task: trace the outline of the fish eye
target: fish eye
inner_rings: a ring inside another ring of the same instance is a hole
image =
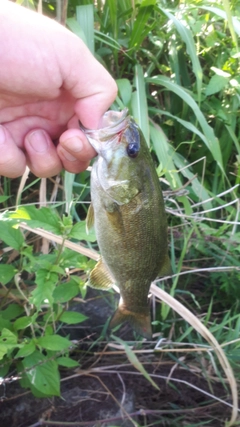
[[[138,143],[129,143],[126,149],[128,156],[132,158],[136,158],[139,152],[139,150],[140,148]]]

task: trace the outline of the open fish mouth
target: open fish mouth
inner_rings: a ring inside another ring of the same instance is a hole
[[[118,140],[119,136],[129,125],[131,119],[128,113],[128,109],[126,108],[120,112],[116,111],[110,110],[105,113],[101,121],[100,128],[94,130],[85,128],[83,125],[80,125],[81,130],[83,131],[87,138],[90,143],[97,152],[99,154],[102,150],[101,143],[103,142],[106,144],[103,149],[107,149],[108,143],[112,144],[113,141]]]

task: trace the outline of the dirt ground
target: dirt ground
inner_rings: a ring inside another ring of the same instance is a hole
[[[159,426],[193,427],[206,425],[212,427],[219,427],[224,426],[224,421],[230,417],[230,408],[205,395],[203,391],[214,395],[226,401],[229,397],[227,389],[220,382],[205,380],[203,371],[195,367],[192,360],[187,357],[182,364],[176,363],[176,358],[182,355],[147,352],[138,355],[139,359],[156,384],[158,388],[155,387],[136,370],[128,360],[125,354],[107,346],[107,341],[97,341],[103,324],[113,307],[104,298],[94,297],[90,294],[84,310],[91,320],[70,331],[66,328],[65,333],[71,333],[71,339],[79,339],[79,346],[75,354],[70,355],[79,360],[81,368],[61,370],[61,397],[45,398],[40,399],[33,397],[31,393],[20,387],[17,381],[8,382],[0,387],[0,427],[37,427],[42,425],[47,426],[91,426],[98,427]],[[124,325],[118,334],[124,339],[132,339],[131,327]],[[151,344],[140,346],[145,349],[154,348]]]
[[[61,398],[50,398],[38,399],[33,397],[29,392],[25,392],[14,383],[8,384],[5,390],[6,398],[0,402],[0,426],[25,427],[45,425],[64,426],[74,425],[103,427],[108,426],[133,426],[135,421],[141,426],[171,426],[204,425],[220,427],[224,425],[224,420],[230,415],[230,411],[226,410],[226,406],[210,399],[206,399],[201,392],[187,387],[185,383],[175,383],[171,382],[167,385],[165,379],[153,378],[160,390],[155,389],[141,375],[137,375],[133,368],[122,364],[123,368],[117,369],[115,373],[93,372],[86,375],[74,373],[76,378],[72,378],[72,373],[62,381],[61,392]],[[174,378],[189,382],[200,388],[210,392],[207,382],[195,375],[177,368],[174,372]],[[157,369],[150,367],[157,374],[168,376],[170,370],[168,365],[162,365]],[[226,393],[222,387],[215,384],[213,388],[216,395],[225,399]],[[108,360],[108,366],[116,365],[116,360]]]

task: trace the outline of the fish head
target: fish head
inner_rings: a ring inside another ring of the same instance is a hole
[[[128,114],[128,110],[126,109],[121,112],[110,111],[104,114],[102,124],[102,128],[98,130],[84,130],[87,138],[98,154],[98,159],[94,166],[94,175],[105,192],[116,202],[121,205],[127,203],[139,193],[141,185],[141,169],[138,159],[141,155],[143,140],[141,131],[137,125]]]

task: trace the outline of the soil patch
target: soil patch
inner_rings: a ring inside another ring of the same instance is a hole
[[[70,334],[71,338],[78,340],[79,346],[71,356],[77,359],[80,363],[81,369],[61,370],[61,397],[45,398],[35,398],[31,393],[21,388],[16,380],[3,384],[0,389],[0,426],[5,427],[10,427],[67,426],[126,427],[138,424],[145,427],[152,426],[199,426],[222,427],[230,416],[231,408],[204,394],[207,393],[216,396],[224,401],[228,399],[227,390],[216,378],[210,381],[204,377],[204,371],[190,355],[185,357],[184,364],[179,361],[182,354],[145,352],[146,349],[153,349],[154,343],[135,343],[135,348],[143,349],[142,353],[137,353],[137,357],[156,385],[155,387],[130,363],[124,352],[116,351],[108,346],[108,340],[100,341],[100,336],[107,318],[113,313],[112,295],[106,298],[106,293],[100,298],[99,293],[89,292],[86,304],[77,304],[73,307],[90,317],[85,325],[81,324],[77,327],[63,329],[63,333]],[[118,334],[123,340],[134,340],[132,329],[127,325],[123,325]]]

